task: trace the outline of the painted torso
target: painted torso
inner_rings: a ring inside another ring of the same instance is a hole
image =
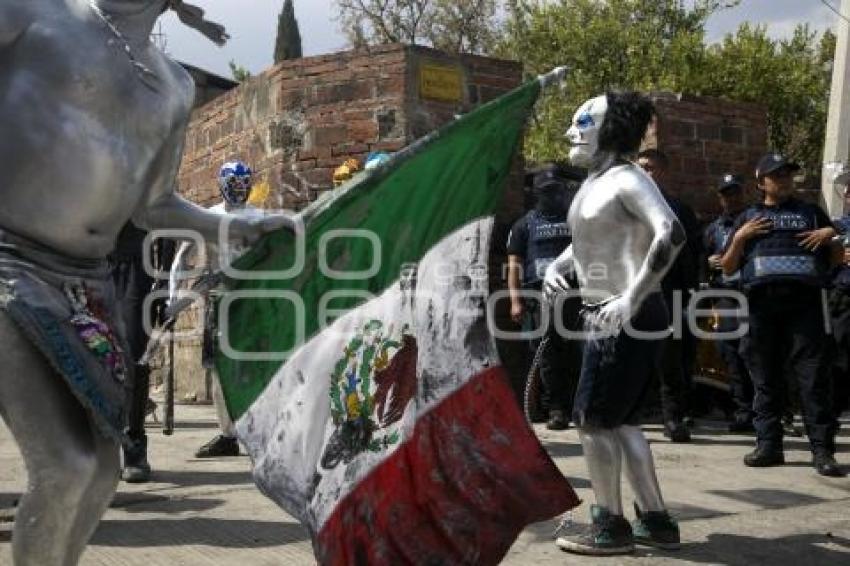
[[[157,75],[153,89],[141,81],[121,43],[84,0],[62,2],[32,2],[30,21],[14,42],[0,46],[0,153],[6,165],[4,182],[0,185],[0,226],[61,253],[77,257],[103,257],[112,249],[118,233],[144,198],[163,162],[179,160],[180,149],[166,140],[184,127],[190,111],[194,88],[189,75],[150,44],[135,51],[135,57]]]
[[[652,227],[641,221],[622,203],[624,184],[638,185],[641,190],[659,192],[651,180],[633,165],[620,165],[609,170],[599,177],[587,179],[574,200],[567,218],[573,235],[573,253],[577,277],[586,302],[593,303],[614,296],[620,295],[631,286],[647,255],[653,239]]]

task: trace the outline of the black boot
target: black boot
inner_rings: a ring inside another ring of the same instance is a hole
[[[814,452],[813,457],[813,464],[818,474],[829,477],[844,477],[845,474],[836,461],[832,453],[825,450],[819,450]]]
[[[201,447],[195,454],[195,458],[205,458],[222,457],[239,456],[239,446],[236,438],[219,435]]]
[[[121,477],[125,482],[132,483],[142,483],[150,481],[151,469],[147,459],[147,437],[143,435],[140,439],[130,441],[129,445],[124,445],[124,464]]]
[[[746,455],[743,460],[745,465],[751,467],[768,467],[782,465],[785,463],[783,449],[773,447],[763,444],[759,444],[754,451]]]
[[[687,443],[691,441],[690,431],[686,424],[681,420],[671,420],[664,423],[664,435],[669,438],[673,443]]]
[[[566,430],[569,426],[569,422],[563,410],[555,409],[549,411],[549,418],[545,427],[549,430]]]

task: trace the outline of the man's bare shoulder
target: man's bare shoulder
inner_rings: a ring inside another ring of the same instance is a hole
[[[181,103],[182,109],[188,113],[192,108],[194,104],[195,90],[195,84],[193,79],[189,72],[180,64],[163,53],[159,49],[152,47],[152,51],[159,61],[158,67],[162,68],[168,73],[169,81],[172,90],[179,99]]]
[[[625,188],[633,187],[638,188],[656,188],[653,180],[638,166],[631,163],[627,163],[613,168],[607,173],[612,181]]]

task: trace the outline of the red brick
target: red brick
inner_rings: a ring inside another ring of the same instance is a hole
[[[333,125],[329,126],[317,126],[313,128],[312,135],[313,147],[331,146],[335,144],[344,142],[348,140],[348,128],[344,125]]]

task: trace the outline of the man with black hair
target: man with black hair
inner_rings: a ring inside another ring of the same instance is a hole
[[[529,341],[533,355],[543,343],[539,368],[543,391],[543,405],[548,411],[547,429],[562,430],[568,427],[575,387],[581,362],[580,344],[576,341],[568,340],[558,334],[553,309],[542,300],[540,293],[546,269],[553,260],[564,251],[572,240],[566,221],[567,210],[585,175],[581,170],[550,165],[539,169],[533,177],[532,188],[536,200],[535,207],[519,219],[512,227],[507,243],[508,263],[508,285],[511,296],[511,316],[514,321],[536,330],[549,319],[543,338]],[[575,299],[565,300],[562,315],[566,328],[575,329],[581,300]],[[549,310],[549,316],[544,316],[543,308]],[[534,297],[528,296],[528,291],[533,291]]]
[[[659,149],[647,149],[640,152],[637,159],[638,164],[653,180],[685,230],[687,241],[685,246],[662,281],[663,295],[675,326],[682,329],[681,338],[672,334],[665,344],[660,373],[660,389],[665,435],[675,442],[690,442],[690,432],[684,421],[689,409],[689,398],[692,381],[691,375],[696,351],[696,341],[689,328],[685,311],[688,307],[691,295],[699,286],[699,260],[701,256],[701,236],[699,223],[691,207],[665,190],[665,182],[669,167],[669,157]]]
[[[569,277],[575,277],[584,306],[582,313],[585,335],[582,370],[574,404],[573,418],[579,433],[596,501],[591,507],[592,525],[581,535],[557,538],[556,544],[566,551],[597,556],[633,552],[635,542],[665,548],[679,547],[679,528],[666,509],[657,480],[651,449],[639,426],[640,409],[647,394],[670,321],[660,284],[686,240],[684,230],[650,176],[628,159],[636,153],[654,114],[653,104],[641,94],[633,93],[611,93],[589,100],[576,111],[567,136],[572,147],[570,157],[572,163],[590,168],[589,176],[574,200],[567,217],[574,241],[547,269],[544,287],[549,296],[570,292]],[[635,497],[636,520],[632,526],[623,516],[620,479],[623,463]]]
[[[764,467],[784,464],[782,414],[784,399],[784,371],[788,366],[798,380],[805,424],[816,471],[823,476],[839,476],[844,475],[834,458],[837,421],[833,413],[823,290],[827,282],[830,264],[841,250],[831,244],[836,231],[826,214],[819,207],[794,198],[793,175],[801,167],[777,153],[769,153],[759,161],[756,171],[758,185],[763,194],[763,202],[748,208],[737,218],[721,261],[724,275],[730,276],[740,270],[742,287],[749,301],[749,332],[742,340],[741,349],[755,387],[754,404],[757,444],[755,450],[744,457],[745,466]]]

